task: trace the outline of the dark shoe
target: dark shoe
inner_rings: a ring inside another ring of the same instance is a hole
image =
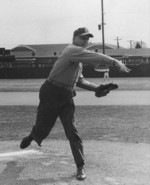
[[[79,167],[78,169],[77,167],[77,175],[76,176],[77,180],[84,180],[86,177],[86,175],[83,167]]]
[[[28,137],[24,137],[21,142],[20,144],[20,148],[23,149],[27,148],[31,143],[33,139],[32,138],[31,136],[26,136]]]

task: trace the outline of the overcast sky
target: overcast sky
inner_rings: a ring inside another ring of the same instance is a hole
[[[102,42],[102,33],[98,29],[98,24],[101,24],[101,0],[0,0],[0,47],[4,47],[10,49],[21,44],[43,44],[66,43],[71,43],[73,31],[79,27],[87,27],[94,36],[91,42]],[[105,27],[105,42],[111,44],[115,44],[117,43],[115,39],[118,37],[120,39],[119,44],[125,47],[130,47],[129,40],[141,41],[145,42],[150,48],[150,0],[104,0],[104,13],[105,11],[104,19],[106,24]]]

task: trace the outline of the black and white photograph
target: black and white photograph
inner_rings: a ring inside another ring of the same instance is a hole
[[[144,0],[19,0],[0,0],[0,121],[0,185],[150,185],[150,180],[150,0]]]

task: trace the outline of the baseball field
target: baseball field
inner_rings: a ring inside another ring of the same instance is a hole
[[[37,105],[2,105],[2,102],[9,101],[13,96],[9,99],[6,95],[17,92],[22,92],[21,99],[28,92],[38,92],[41,85],[44,79],[26,80],[1,80],[0,85],[0,100],[1,104],[0,109],[0,184],[9,185],[97,185],[148,185],[150,181],[150,132],[150,100],[149,96],[150,90],[150,78],[120,78],[112,79],[108,82],[103,82],[103,79],[88,79],[97,83],[108,83],[113,82],[119,84],[119,89],[115,93],[111,92],[103,100],[103,104],[98,103],[94,104],[86,92],[86,102],[91,102],[91,105],[82,104],[84,95],[80,101],[80,91],[83,96],[84,92],[77,88],[77,95],[81,104],[77,104],[75,118],[77,128],[84,144],[85,158],[86,163],[85,168],[87,176],[86,180],[80,182],[75,179],[76,169],[71,152],[69,144],[66,139],[61,123],[58,119],[51,133],[43,143],[41,148],[37,146],[34,141],[30,147],[25,150],[19,149],[20,140],[29,133],[36,119],[36,115]],[[113,104],[108,102],[115,96],[115,101],[119,101],[120,94],[126,100],[118,104],[113,101]],[[20,98],[18,93],[16,93],[15,101]],[[106,106],[104,100],[107,100]],[[99,98],[96,102],[100,102]],[[135,99],[134,102],[130,100]]]

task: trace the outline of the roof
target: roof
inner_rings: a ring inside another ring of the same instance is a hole
[[[11,48],[11,52],[15,52],[14,51],[16,52],[27,51],[35,51],[35,49],[27,45],[20,45],[16,47],[12,49]]]
[[[11,52],[15,52],[30,51],[34,51],[36,54],[36,56],[46,56],[53,55],[55,51],[57,54],[58,52],[58,54],[62,52],[62,50],[69,44],[40,44],[38,45],[20,45],[16,47],[11,49]],[[91,49],[95,48],[95,49],[99,48],[97,49],[102,49],[102,44],[100,43],[89,43],[89,45],[87,49]],[[109,44],[105,44],[105,48],[108,49],[116,49],[116,46],[114,45]]]
[[[98,49],[99,50],[103,48],[103,47],[102,43],[93,43],[92,45],[92,43],[86,48],[90,50],[94,50]],[[117,46],[115,45],[105,43],[105,49],[117,49]],[[120,48],[125,48],[121,46],[120,46]]]
[[[48,52],[51,51],[56,52],[60,52],[69,44],[43,44],[39,45],[27,45],[32,48],[33,48],[37,51],[43,52],[48,51]]]
[[[28,51],[35,52],[35,56],[43,56],[45,57],[54,56],[54,52],[56,52],[56,54],[60,54],[63,50],[68,44],[42,44],[38,45],[20,45],[12,49],[11,48],[11,52],[20,52],[23,54],[23,52]],[[105,47],[105,54],[112,56],[120,56],[118,55],[125,56],[150,56],[150,48],[144,48],[132,49],[128,49],[121,47],[118,50],[116,46],[110,44],[106,44]],[[102,47],[101,43],[94,44],[90,43],[89,47],[86,48],[89,50],[95,51],[95,49],[98,49],[98,52],[102,53]],[[27,54],[23,55],[24,57]]]
[[[42,44],[38,45],[20,45],[16,47],[11,49],[11,52],[14,52],[23,51],[24,48],[24,51],[32,51],[30,52],[34,51],[36,54],[36,56],[49,56],[54,55],[54,51],[55,52],[58,54],[62,52],[62,50],[69,44]]]
[[[106,49],[105,52],[106,55],[115,56],[120,56],[118,55],[123,56],[150,56],[150,48],[141,48],[137,49]],[[98,51],[102,53],[102,50],[100,50]]]

